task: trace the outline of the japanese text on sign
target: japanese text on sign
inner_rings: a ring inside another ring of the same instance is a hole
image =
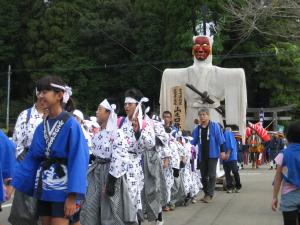
[[[174,120],[174,125],[180,129],[181,130],[185,129],[184,128],[185,118],[185,113],[184,94],[184,90],[182,87],[178,86],[175,87],[171,89],[172,95],[173,110]]]

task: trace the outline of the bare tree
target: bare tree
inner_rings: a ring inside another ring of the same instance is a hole
[[[237,32],[242,40],[247,39],[253,32],[257,32],[267,37],[272,38],[280,38],[291,41],[296,42],[300,42],[300,0],[226,0],[223,6],[226,11],[231,15],[235,25],[234,28],[229,28]]]

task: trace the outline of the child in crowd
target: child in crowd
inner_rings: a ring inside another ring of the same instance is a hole
[[[226,127],[224,134],[225,140],[225,156],[223,159],[223,167],[225,172],[226,184],[227,193],[238,192],[241,188],[242,186],[240,182],[240,178],[238,170],[239,170],[237,163],[237,143],[233,133],[230,127]],[[235,184],[233,184],[233,180],[231,174],[232,173],[233,173]]]
[[[277,166],[274,184],[273,191],[272,210],[276,212],[278,201],[278,194],[281,186],[281,196],[280,209],[283,215],[284,225],[295,225],[300,224],[300,121],[297,121],[289,125],[287,132],[287,136],[288,146],[278,154],[275,160]]]
[[[30,148],[24,160],[16,167],[16,171],[13,177],[12,185],[18,190],[31,196],[37,197],[37,216],[41,217],[42,225],[68,225],[70,222],[79,224],[79,214],[80,208],[79,201],[84,199],[87,186],[87,180],[86,176],[88,167],[89,155],[88,146],[81,128],[79,124],[74,117],[64,110],[69,108],[72,103],[70,96],[72,92],[70,87],[66,86],[60,78],[55,76],[47,76],[40,79],[37,83],[37,95],[43,102],[48,111],[48,115],[40,125],[36,128]]]

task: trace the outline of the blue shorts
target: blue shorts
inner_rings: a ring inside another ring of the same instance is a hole
[[[38,200],[37,203],[37,215],[40,217],[47,216],[51,217],[64,218],[64,207],[65,203],[63,202],[53,202]],[[69,219],[71,223],[75,223],[79,221],[80,209],[81,208],[79,208],[74,215],[69,218]]]
[[[300,213],[300,189],[298,189],[293,191],[286,193],[288,194],[281,195],[280,210],[280,211],[284,212],[297,211]]]

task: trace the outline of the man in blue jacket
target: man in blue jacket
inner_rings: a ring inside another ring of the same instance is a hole
[[[208,203],[212,202],[214,196],[214,192],[216,180],[216,169],[219,157],[221,152],[221,157],[225,157],[224,150],[224,144],[225,140],[221,128],[220,124],[214,122],[209,119],[209,109],[203,107],[198,113],[200,125],[195,128],[192,135],[194,139],[190,142],[194,145],[198,145],[198,152],[197,163],[201,173],[201,180],[203,185],[204,197],[200,200]]]
[[[240,182],[240,178],[238,170],[237,159],[237,145],[236,140],[232,131],[230,127],[226,127],[224,134],[225,140],[225,156],[223,159],[223,167],[225,172],[226,184],[227,193],[232,193],[234,190],[237,194],[242,186]],[[231,172],[233,173],[235,182],[235,186],[233,183],[233,180],[231,176]]]

